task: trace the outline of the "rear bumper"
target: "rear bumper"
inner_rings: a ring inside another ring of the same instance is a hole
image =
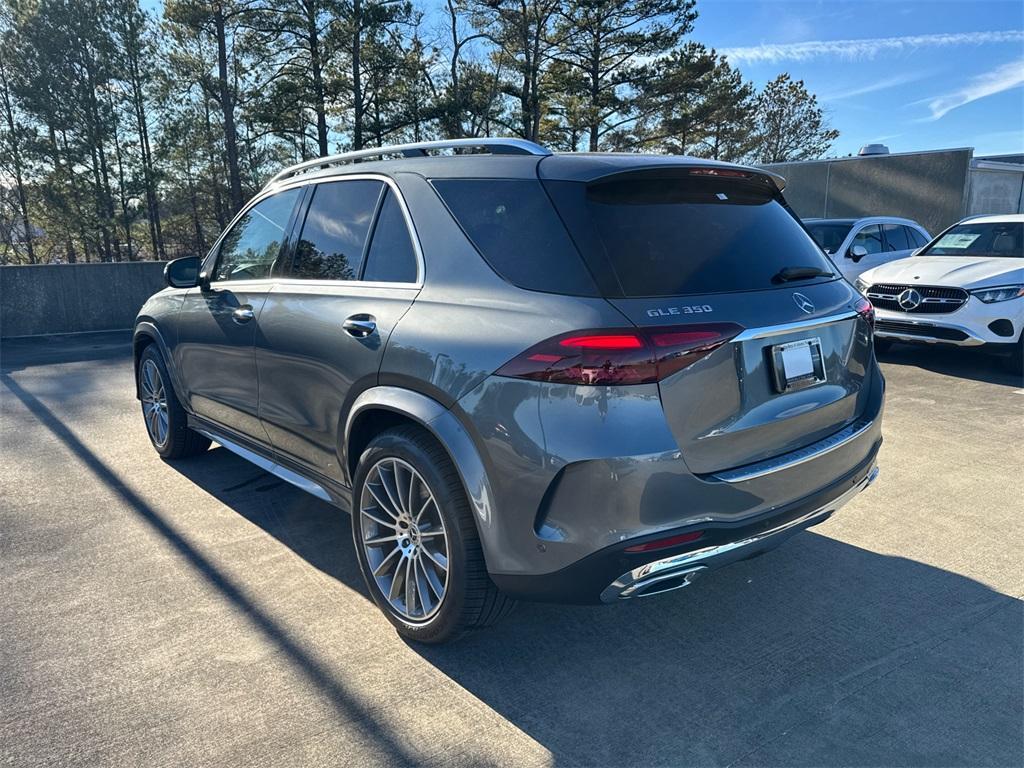
[[[816,497],[822,506],[848,488],[821,495],[860,468],[864,477],[881,437],[884,382],[873,364],[867,378],[862,414],[844,428],[779,457],[709,474],[692,473],[669,428],[656,386],[625,387],[613,397],[604,397],[604,388],[555,385],[492,377],[460,404],[469,434],[475,434],[488,478],[487,514],[478,514],[477,521],[489,574],[518,593],[517,583],[541,585],[535,597],[563,571],[599,554],[684,531],[737,531]],[[584,601],[594,601],[615,578],[646,561],[631,556],[609,570],[604,570]],[[567,599],[562,590],[553,586],[552,600]],[[710,532],[698,544],[709,545]]]
[[[492,574],[492,579],[501,590],[519,599],[548,602],[587,604],[614,602],[621,599],[648,595],[684,586],[696,576],[773,549],[798,532],[823,521],[874,481],[878,473],[876,459],[881,442],[880,438],[867,456],[857,467],[825,488],[797,501],[763,514],[737,522],[717,521],[694,524],[624,541],[596,552],[557,572],[540,575]],[[625,551],[629,547],[698,530],[705,532],[699,540],[653,552],[639,553]]]
[[[859,493],[872,484],[880,471],[875,465],[856,485],[822,506],[788,520],[771,520],[771,526],[764,530],[752,530],[742,537],[659,559],[629,570],[614,581],[601,594],[601,601],[607,603],[619,600],[652,595],[687,585],[698,575],[766,551],[777,546],[795,533],[823,521]]]

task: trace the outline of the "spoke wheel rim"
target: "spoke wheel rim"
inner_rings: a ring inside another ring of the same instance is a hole
[[[359,502],[359,530],[364,554],[372,577],[393,611],[406,621],[420,623],[430,620],[440,609],[447,594],[450,567],[448,535],[435,498],[429,486],[417,470],[401,459],[388,457],[377,461],[367,474]]]
[[[154,444],[161,448],[166,444],[169,433],[168,405],[165,387],[159,369],[153,360],[146,360],[143,364],[140,376],[140,393],[144,418],[147,430]]]

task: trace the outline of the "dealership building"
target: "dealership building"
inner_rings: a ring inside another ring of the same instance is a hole
[[[787,179],[786,198],[801,217],[849,218],[879,215],[900,216],[917,221],[934,234],[967,215],[1024,213],[1024,155],[975,156],[972,148],[900,153],[890,153],[883,145],[867,145],[854,157],[764,165]]]

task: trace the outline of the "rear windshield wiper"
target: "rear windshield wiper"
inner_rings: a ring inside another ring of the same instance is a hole
[[[835,277],[834,273],[812,266],[792,266],[781,269],[772,279],[772,283],[783,283],[793,281],[809,279],[817,277]]]

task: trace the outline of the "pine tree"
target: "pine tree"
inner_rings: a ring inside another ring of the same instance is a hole
[[[643,61],[671,49],[691,30],[696,17],[695,0],[569,0],[560,11],[555,33],[558,43],[557,59],[580,77],[582,87],[577,95],[583,98],[582,108],[587,130],[587,146],[590,151],[597,151],[605,134],[620,128],[636,116],[633,108],[635,92],[643,88],[653,70],[642,65]]]
[[[756,148],[752,154],[757,162],[772,163],[786,162],[816,158],[824,154],[840,134],[837,130],[829,128],[823,110],[818,106],[816,96],[808,92],[802,80],[793,81],[787,72],[768,83],[758,96],[756,108]]]

